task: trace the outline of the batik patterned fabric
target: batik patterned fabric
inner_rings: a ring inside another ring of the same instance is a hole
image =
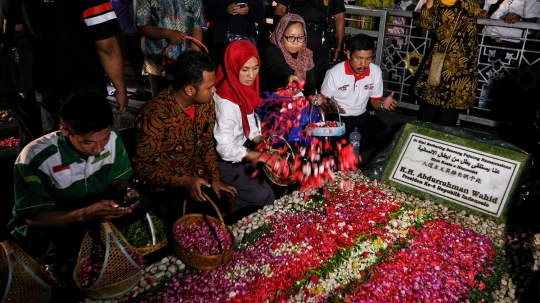
[[[204,17],[203,6],[201,0],[137,0],[137,14],[136,19],[137,26],[152,25],[162,29],[171,29],[180,31],[191,36],[193,33],[194,28],[201,27],[206,22]],[[165,39],[156,40],[142,37],[141,41],[143,51],[145,55],[145,68],[148,73],[155,75],[162,75],[163,65],[163,53],[169,42]],[[176,60],[179,54],[183,52],[189,48],[189,40],[184,43],[179,45],[174,45],[165,53],[166,59]]]
[[[431,52],[419,69],[419,77],[414,89],[415,94],[421,99],[433,105],[445,108],[468,109],[472,107],[475,101],[478,76],[477,64],[478,54],[477,27],[476,23],[483,6],[483,0],[464,0],[451,7],[445,6],[439,0],[435,0],[433,6],[429,9],[423,8],[421,14],[421,27],[429,29],[435,27],[437,40]],[[437,86],[430,86],[427,82],[433,52],[443,52],[447,49],[441,77],[441,84]],[[453,32],[456,21],[458,25]]]
[[[139,113],[135,120],[135,126],[137,133],[137,149],[133,159],[135,172],[142,178],[149,181],[159,190],[169,186],[174,187],[180,186],[180,177],[184,176],[199,177],[212,181],[221,180],[213,133],[215,122],[215,107],[213,99],[209,104],[195,104],[195,116],[194,121],[184,112],[175,99],[172,87],[170,87],[140,109]]]

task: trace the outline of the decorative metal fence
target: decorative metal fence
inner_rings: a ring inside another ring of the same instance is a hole
[[[505,24],[502,20],[478,19],[479,26],[491,25],[523,29],[523,34],[514,47],[510,48],[490,42],[491,37],[485,36],[479,31],[478,39],[480,48],[478,68],[479,72],[477,99],[474,107],[460,116],[460,122],[470,123],[492,127],[501,127],[512,125],[526,128],[538,128],[540,123],[540,24],[521,22],[514,24]],[[432,33],[414,26],[413,11],[405,11],[377,9],[370,10],[356,6],[346,5],[346,35],[364,33],[373,37],[377,42],[375,62],[383,71],[384,89],[386,93],[395,92],[394,97],[398,101],[401,108],[417,111],[419,107],[418,101],[412,93],[415,82],[415,73],[423,57],[427,55],[433,42]],[[371,16],[371,30],[356,28],[360,25],[359,16]]]

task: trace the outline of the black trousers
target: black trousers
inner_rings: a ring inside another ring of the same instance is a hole
[[[23,32],[17,31],[14,34],[20,62],[21,81],[24,82],[20,85],[26,89],[24,98],[17,93],[12,93],[6,96],[6,97],[13,109],[18,122],[18,127],[20,142],[18,148],[19,153],[27,144],[43,135],[44,131],[42,126],[41,113],[41,109],[36,100],[36,96],[33,85],[32,76],[32,51],[29,44],[29,40]]]
[[[438,106],[433,105],[425,101],[422,106],[418,115],[418,119],[421,121],[435,123],[446,126],[457,126],[458,117],[461,110],[452,108],[445,108]]]
[[[15,115],[18,121],[18,127],[20,142],[19,141],[18,152],[19,152],[29,143],[43,135],[44,131],[43,130],[41,115],[41,109],[36,100],[35,90],[31,89],[26,92],[25,98],[23,98],[18,94],[9,96],[13,107]]]
[[[330,137],[334,140],[338,140],[342,138],[349,139],[350,132],[353,132],[355,127],[357,127],[358,131],[361,135],[361,140],[360,151],[368,150],[374,147],[379,149],[385,146],[392,138],[392,129],[382,121],[375,115],[372,115],[368,110],[362,114],[358,116],[342,116],[341,121],[345,123],[346,133],[340,137]],[[327,121],[338,121],[338,115],[333,113],[328,115]]]
[[[307,46],[313,53],[314,67],[315,81],[317,90],[319,93],[324,77],[329,65],[331,55],[330,52],[335,37],[329,35],[334,35],[334,33],[324,33],[324,30],[313,31],[307,30]]]

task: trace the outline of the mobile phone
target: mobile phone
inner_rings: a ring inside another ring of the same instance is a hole
[[[117,206],[119,207],[128,207],[132,205],[141,198],[139,197],[141,196],[135,196],[128,198],[129,199],[123,201],[122,203]]]
[[[240,8],[244,8],[246,5],[246,3],[237,3],[237,4]]]

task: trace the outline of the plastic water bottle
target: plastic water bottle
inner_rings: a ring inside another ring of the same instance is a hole
[[[358,129],[359,128],[355,127],[353,132],[350,133],[349,138],[349,143],[353,148],[354,153],[358,156],[359,154],[360,143],[361,139],[361,135],[358,131]]]
[[[481,94],[478,101],[478,107],[480,108],[484,108],[487,102],[488,97],[489,98],[492,87],[492,82],[491,78],[488,82],[483,85],[481,92]]]

